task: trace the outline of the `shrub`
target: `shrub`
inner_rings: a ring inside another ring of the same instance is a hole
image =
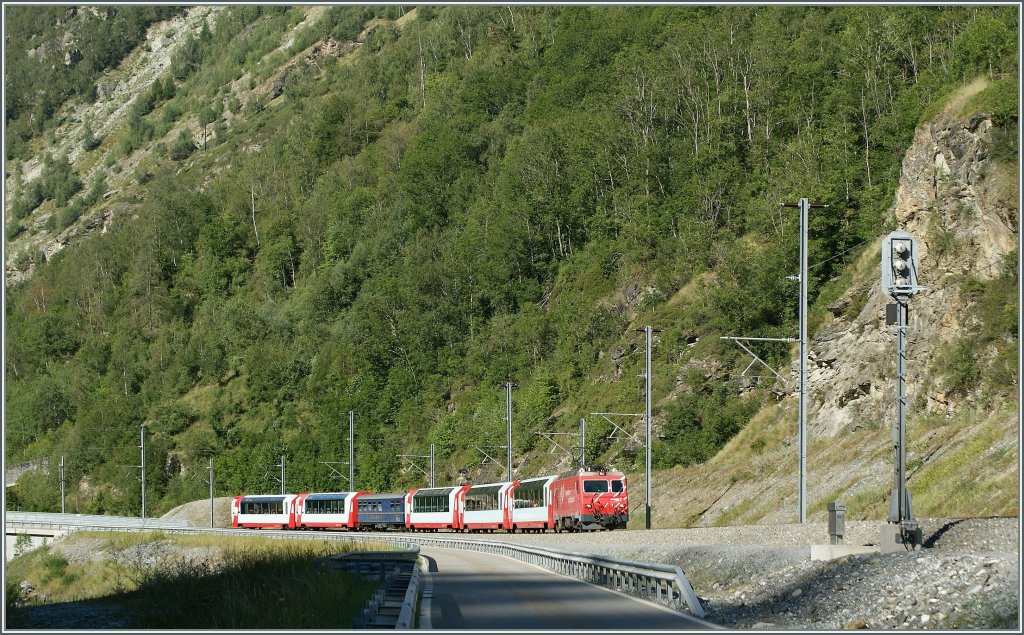
[[[12,240],[25,231],[25,226],[20,223],[21,222],[13,221],[6,226],[5,235],[8,240]]]
[[[172,145],[170,149],[169,155],[172,160],[179,161],[183,160],[189,157],[196,149],[191,133],[188,129],[184,129],[179,134],[177,139]]]

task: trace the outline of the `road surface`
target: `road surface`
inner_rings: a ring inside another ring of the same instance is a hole
[[[680,630],[709,628],[709,624],[689,616],[594,585],[552,573],[536,566],[498,555],[430,547],[421,549],[421,553],[428,561],[433,590],[430,611],[431,627],[435,629],[514,630],[538,629],[595,630]]]

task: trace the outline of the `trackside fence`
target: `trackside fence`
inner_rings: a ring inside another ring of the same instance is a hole
[[[514,544],[488,540],[474,540],[406,533],[391,535],[384,533],[363,534],[354,532],[318,532],[275,530],[258,532],[258,536],[276,539],[311,539],[383,544],[390,544],[406,549],[416,546],[468,550],[506,556],[544,568],[558,574],[574,578],[667,606],[677,610],[687,610],[697,618],[705,618],[705,612],[681,568],[675,565],[639,562],[589,554],[556,551],[534,546]],[[103,529],[113,531],[135,531],[154,529],[173,534],[254,535],[252,530],[140,526],[119,526],[104,524]],[[66,522],[58,525],[70,531],[98,528],[81,522],[82,517],[66,516]],[[11,522],[9,513],[7,523]]]

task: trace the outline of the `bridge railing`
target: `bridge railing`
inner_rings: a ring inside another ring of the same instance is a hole
[[[187,520],[114,516],[70,514],[31,512],[16,512],[10,511],[4,513],[5,525],[14,526],[51,529],[61,529],[77,527],[98,527],[144,529],[188,528],[194,526],[193,522]]]
[[[546,568],[550,571],[668,606],[677,610],[687,610],[698,618],[705,618],[705,611],[681,568],[676,565],[640,562],[590,554],[556,551],[534,546],[514,544],[490,540],[478,540],[402,533],[393,535],[382,533],[363,534],[352,532],[319,532],[315,533],[283,531],[261,531],[259,536],[277,539],[292,539],[296,538],[391,544],[404,548],[420,546],[477,551],[505,556]],[[186,534],[253,535],[253,531],[244,529],[204,529],[175,525],[156,527],[151,519],[143,526],[136,517],[134,524],[118,524],[110,522],[97,526],[114,531],[137,531],[147,529],[159,529],[167,533]],[[76,526],[62,525],[70,531],[90,528],[82,516]],[[9,513],[7,523],[13,521]],[[98,517],[110,520],[115,517]]]
[[[469,550],[502,555],[543,567],[554,572],[682,610],[684,606],[695,616],[701,618],[705,616],[704,610],[681,568],[676,565],[640,562],[589,554],[555,551],[533,546],[505,543],[497,541],[402,535],[386,538],[394,543],[413,541],[421,546]]]

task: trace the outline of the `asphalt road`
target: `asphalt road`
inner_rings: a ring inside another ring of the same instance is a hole
[[[432,629],[515,630],[539,629],[550,630],[679,630],[708,628],[708,624],[674,611],[593,585],[548,572],[538,567],[506,557],[475,552],[424,547],[420,553],[428,559],[433,589],[430,611]]]

